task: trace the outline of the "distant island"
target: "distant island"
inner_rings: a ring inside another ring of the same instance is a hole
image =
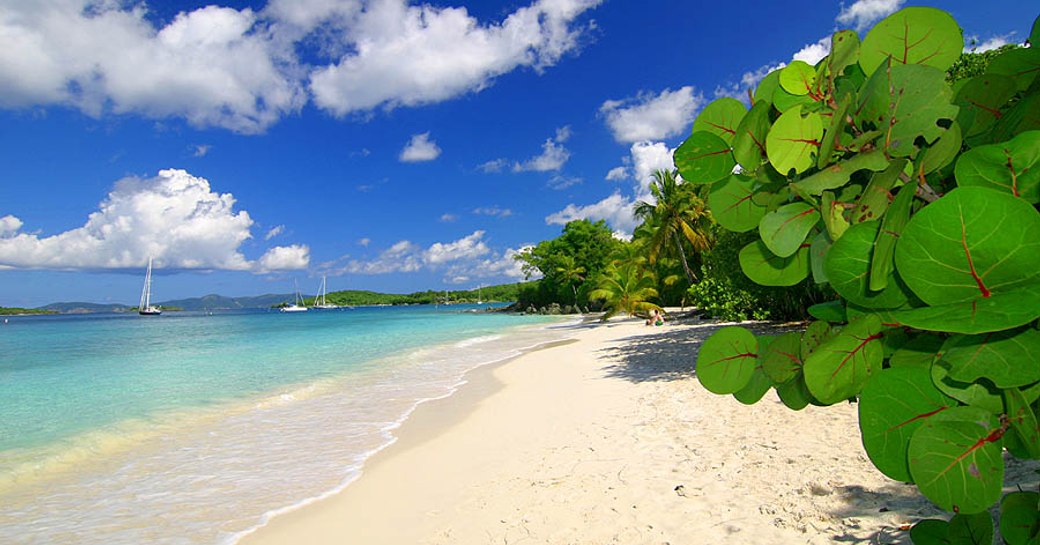
[[[472,290],[425,291],[408,294],[389,294],[363,290],[347,290],[327,293],[327,302],[342,306],[362,306],[509,302],[517,300],[522,283],[482,287]],[[294,294],[267,294],[255,296],[231,297],[211,294],[200,297],[165,301],[157,304],[164,310],[204,311],[227,310],[263,309],[277,307],[293,300]],[[135,312],[138,305],[110,303],[106,304],[83,302],[58,302],[32,309],[0,307],[0,315],[59,314],[70,314],[112,312]],[[314,296],[306,296],[305,305],[313,305]]]

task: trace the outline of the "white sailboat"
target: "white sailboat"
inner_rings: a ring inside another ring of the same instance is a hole
[[[139,314],[147,316],[161,314],[161,310],[158,306],[153,306],[150,301],[151,295],[152,271],[152,259],[150,256],[148,264],[145,281],[142,291],[139,307]]]
[[[336,309],[340,308],[338,305],[327,302],[326,298],[327,284],[325,275],[323,275],[321,285],[318,293],[315,297],[312,308],[319,309]]]
[[[281,312],[298,312],[307,311],[309,308],[303,305],[303,300],[295,280],[294,281],[295,295],[295,299],[293,304],[282,307],[280,309]]]
[[[478,285],[478,298],[476,304],[480,305],[484,303],[482,299],[481,291],[482,285]]]

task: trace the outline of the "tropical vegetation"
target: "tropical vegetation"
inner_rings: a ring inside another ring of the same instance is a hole
[[[879,471],[897,481],[914,483],[924,496],[953,515],[950,520],[921,520],[910,532],[915,544],[993,543],[995,511],[1001,540],[1011,545],[1040,543],[1040,494],[1034,482],[1012,482],[1005,494],[1005,458],[1040,460],[1040,238],[1040,48],[1040,17],[1028,37],[1034,47],[1010,47],[981,59],[963,57],[963,31],[948,13],[929,7],[907,7],[881,21],[862,38],[854,31],[842,30],[832,36],[830,54],[814,66],[798,60],[765,76],[751,95],[750,107],[732,98],[717,99],[700,112],[686,141],[675,151],[674,162],[684,183],[708,187],[708,209],[722,230],[716,251],[734,253],[741,272],[758,285],[783,289],[817,290],[831,299],[807,309],[815,319],[801,332],[759,336],[742,327],[723,327],[703,343],[697,355],[697,378],[707,390],[753,404],[771,390],[792,410],[856,401],[864,450]]]

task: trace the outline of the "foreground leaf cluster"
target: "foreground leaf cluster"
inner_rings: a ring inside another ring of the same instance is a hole
[[[709,207],[718,224],[732,232],[757,232],[757,237],[739,251],[744,275],[764,286],[795,286],[808,278],[835,291],[839,299],[809,308],[815,319],[804,332],[760,337],[741,327],[724,327],[702,345],[696,362],[699,381],[710,391],[754,404],[772,388],[791,410],[858,399],[862,441],[873,464],[891,479],[915,483],[925,497],[956,516],[950,521],[922,521],[911,532],[915,543],[986,542],[975,539],[994,532],[988,509],[998,504],[1000,536],[1009,544],[1040,543],[1040,516],[1036,489],[1004,494],[1004,451],[1023,459],[1040,459],[1040,330],[1040,48],[1009,48],[996,54],[983,74],[950,83],[946,74],[965,48],[960,27],[948,13],[928,7],[908,7],[879,22],[864,38],[847,29],[833,34],[831,54],[814,66],[797,61],[766,76],[753,92],[750,108],[730,97],[717,100],[702,110],[688,139],[674,152],[675,165],[686,182],[710,185]],[[1040,18],[1030,34],[1031,44],[1040,44]]]

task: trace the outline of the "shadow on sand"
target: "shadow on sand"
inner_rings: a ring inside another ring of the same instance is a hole
[[[627,337],[619,340],[620,346],[606,348],[599,351],[599,356],[612,363],[606,367],[607,377],[622,378],[635,382],[686,380],[695,376],[695,364],[701,343],[718,330],[735,324],[701,320],[693,318],[684,320],[680,323],[693,327],[676,328],[665,326],[648,335]],[[740,323],[757,335],[772,335],[804,329],[804,323],[781,324],[758,322]]]

